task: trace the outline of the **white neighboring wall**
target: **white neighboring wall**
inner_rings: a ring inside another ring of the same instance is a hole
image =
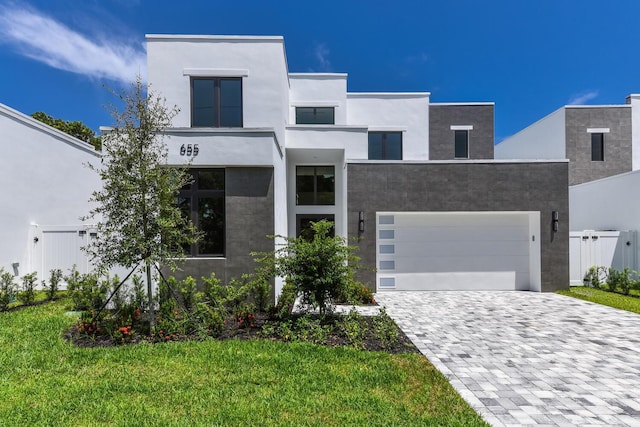
[[[566,137],[565,126],[566,122],[565,107],[559,109],[517,133],[505,139],[494,147],[494,155],[495,159],[566,159],[566,146],[565,141]]]
[[[631,118],[632,122],[632,170],[636,170],[640,169],[640,94],[632,94],[628,96],[628,101],[632,108]]]
[[[637,236],[640,226],[640,197],[635,196],[633,190],[640,188],[640,170],[617,175],[569,187],[569,228],[571,232],[581,232],[585,230],[591,230],[604,231],[608,230],[623,231],[630,231]],[[632,269],[636,269],[638,260],[640,260],[640,247],[632,240],[635,250],[628,263],[624,264],[620,257],[625,254],[616,252],[617,255],[610,264],[617,267],[628,265]],[[579,265],[579,247],[572,244],[572,262],[571,269],[580,273],[573,273],[575,284],[579,284],[579,275],[584,273],[588,267],[587,265]]]
[[[635,196],[633,190],[640,188],[640,171],[633,171],[598,180],[569,187],[569,221],[570,231],[595,230],[640,230],[640,197]]]
[[[41,271],[42,230],[79,230],[89,226],[78,219],[91,209],[88,200],[92,192],[100,188],[101,184],[98,174],[83,165],[88,162],[100,164],[100,155],[92,146],[44,124],[0,103],[0,148],[3,154],[0,158],[0,182],[2,186],[2,197],[0,201],[2,220],[0,227],[0,266],[14,273],[13,263],[19,263],[18,276],[37,271],[39,280],[48,279],[49,271]],[[33,241],[38,236],[38,242]]]

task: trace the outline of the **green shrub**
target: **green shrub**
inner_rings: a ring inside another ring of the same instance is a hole
[[[227,313],[232,313],[247,297],[247,289],[244,282],[245,276],[241,279],[231,278],[229,285],[222,285],[220,279],[217,278],[213,272],[209,277],[202,277],[201,279],[204,285],[204,299],[211,307]]]
[[[622,272],[617,270],[613,268],[608,268],[608,275],[606,283],[606,289],[610,292],[616,292],[618,286],[622,279]]]
[[[606,281],[606,268],[602,266],[591,266],[583,278],[583,282],[584,286],[599,289],[602,282]]]
[[[399,340],[399,334],[397,326],[395,323],[387,313],[385,308],[381,307],[378,315],[373,318],[373,333],[380,341],[385,349],[393,347]]]
[[[13,276],[10,272],[5,272],[1,266],[0,269],[0,311],[4,311],[8,306],[15,298],[16,287],[13,281]]]
[[[315,343],[316,344],[322,345],[326,344],[328,336],[331,326],[327,325],[322,325],[320,318],[313,317],[309,312],[296,319],[294,326],[295,335],[297,340]]]
[[[279,296],[277,304],[273,308],[272,312],[272,316],[278,319],[283,319],[288,318],[291,314],[293,310],[295,303],[296,299],[298,295],[297,287],[287,280],[284,285]]]
[[[349,280],[342,289],[338,298],[338,302],[358,305],[361,304],[372,304],[374,301],[373,291],[369,288],[359,282]]]
[[[51,301],[51,300],[55,299],[57,293],[59,289],[59,283],[61,282],[63,274],[61,269],[52,269],[50,272],[49,284],[45,287],[47,300]]]
[[[628,268],[624,268],[624,270],[620,271],[610,267],[609,271],[607,283],[608,290],[611,292],[615,292],[619,290],[623,295],[629,295],[631,288],[634,287],[634,281],[631,277],[631,272]]]
[[[367,329],[363,316],[359,314],[357,310],[354,308],[343,318],[342,329],[349,341],[351,346],[357,349],[361,349],[364,348],[364,340],[366,335]]]
[[[97,273],[80,274],[74,266],[67,277],[68,289],[75,310],[80,311],[86,311],[92,309],[100,309],[106,300],[107,294],[110,288],[110,280],[99,280]]]
[[[22,304],[27,305],[32,304],[35,300],[35,284],[37,281],[37,273],[33,272],[25,275],[21,278],[22,282],[21,288],[17,295],[18,299]]]
[[[339,236],[331,237],[329,233],[333,226],[331,222],[324,220],[310,223],[314,233],[313,238],[309,240],[302,237],[294,238],[285,238],[286,244],[275,252],[274,262],[277,274],[284,276],[295,285],[302,299],[302,303],[318,310],[323,314],[332,311],[334,302],[339,298],[344,288],[350,281],[354,281],[355,273],[359,259],[353,254],[356,248],[347,246],[345,240]]]

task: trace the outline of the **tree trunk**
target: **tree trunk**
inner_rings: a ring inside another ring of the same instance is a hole
[[[145,260],[146,268],[147,289],[148,299],[148,303],[149,315],[150,325],[152,329],[155,324],[155,312],[154,307],[152,287],[151,276],[151,265],[149,259]]]

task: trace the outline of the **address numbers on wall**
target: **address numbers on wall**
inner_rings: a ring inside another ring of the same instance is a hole
[[[198,144],[182,144],[180,148],[180,155],[183,156],[191,156],[196,157],[199,153],[199,151]]]

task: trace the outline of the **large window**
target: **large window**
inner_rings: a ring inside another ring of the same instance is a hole
[[[296,205],[335,205],[335,175],[333,166],[298,166],[296,169]]]
[[[454,145],[454,158],[467,159],[469,156],[469,130],[454,130]]]
[[[203,238],[195,245],[184,249],[187,254],[193,256],[224,256],[225,204],[225,169],[191,169],[190,171],[193,176],[193,182],[182,189],[178,196],[178,202],[184,214],[190,217],[196,228],[203,233]]]
[[[591,133],[591,153],[592,161],[604,161],[604,133]]]
[[[242,106],[242,82],[241,78],[193,78],[191,81],[191,92],[192,98],[191,121],[192,127],[243,127]]]
[[[371,160],[402,160],[402,132],[369,132],[368,137],[368,158]]]
[[[335,124],[335,118],[334,107],[296,107],[296,124]]]

